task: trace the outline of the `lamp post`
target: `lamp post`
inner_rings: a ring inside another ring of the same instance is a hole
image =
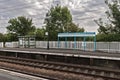
[[[48,19],[52,18],[50,16],[46,16],[46,20],[49,21],[47,23],[48,25],[46,26],[49,27],[45,29],[47,29],[47,32],[45,34],[47,37],[47,50],[49,50],[49,29],[50,25],[49,24],[50,24],[50,20]]]
[[[44,34],[47,36],[47,50],[49,50],[49,31]]]

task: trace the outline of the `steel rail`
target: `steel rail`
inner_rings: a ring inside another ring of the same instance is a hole
[[[47,69],[60,71],[65,72],[78,74],[82,74],[90,76],[99,77],[107,79],[120,80],[120,70],[116,70],[104,68],[92,66],[79,65],[73,64],[62,63],[54,62],[45,61],[41,61],[30,59],[19,58],[11,57],[6,56],[8,57],[6,57],[0,56],[0,61],[3,62],[18,64],[26,66],[36,67],[39,68],[43,68]]]

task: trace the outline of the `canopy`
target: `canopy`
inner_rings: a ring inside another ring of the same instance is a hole
[[[74,48],[76,48],[76,37],[83,37],[84,39],[84,51],[86,49],[86,45],[85,47],[86,43],[85,45],[86,37],[94,37],[94,52],[96,49],[96,33],[94,32],[79,32],[75,33],[58,33],[58,49],[60,44],[60,39],[61,37],[65,38],[65,45],[67,49],[67,44],[66,40],[67,42],[67,37],[73,37],[74,39]]]

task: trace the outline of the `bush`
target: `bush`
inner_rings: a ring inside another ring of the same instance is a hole
[[[108,42],[115,41],[120,41],[120,34],[98,34],[97,37],[97,41],[107,41],[105,42],[110,41]]]

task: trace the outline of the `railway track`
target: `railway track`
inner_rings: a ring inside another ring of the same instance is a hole
[[[42,61],[27,59],[20,58],[10,57],[0,56],[0,62],[4,62],[17,64],[21,65],[34,67],[37,68],[41,68],[53,70],[65,72],[70,73],[79,74],[83,74],[89,76],[100,77],[104,79],[119,80],[120,80],[120,70],[116,70],[103,68],[91,66],[77,65],[73,64],[59,63],[46,61]]]

